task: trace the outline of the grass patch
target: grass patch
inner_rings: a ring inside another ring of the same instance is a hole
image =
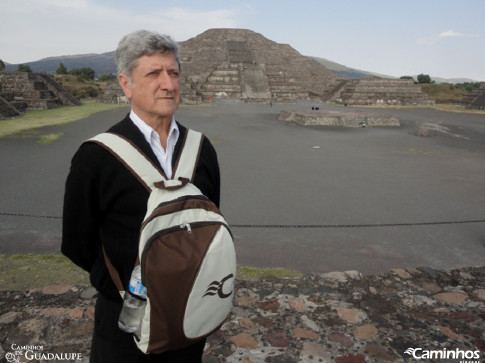
[[[334,106],[339,106],[347,109],[358,108],[381,109],[387,109],[391,110],[396,109],[408,110],[423,109],[433,109],[441,111],[450,112],[464,113],[479,114],[485,114],[484,110],[467,109],[460,105],[448,103],[443,103],[432,105],[359,105],[343,106],[342,104],[332,103],[328,103]]]
[[[0,255],[0,291],[23,291],[42,288],[51,285],[67,285],[71,284],[87,286],[90,285],[89,274],[74,264],[66,257],[62,255],[41,255],[27,254],[25,255],[11,255],[13,256]],[[247,266],[241,266],[238,270],[237,279],[241,280],[262,279],[279,278],[277,279],[290,278],[300,278],[304,274],[282,268],[259,268]]]
[[[19,291],[40,288],[50,285],[65,285],[69,284],[90,285],[88,273],[75,265],[68,259],[64,256],[58,255],[14,255],[10,256],[0,255],[0,291]]]
[[[282,268],[259,268],[247,266],[241,266],[238,270],[237,278],[241,280],[259,279],[276,278],[299,278],[303,276],[300,272],[293,271]]]
[[[470,109],[466,109],[462,106],[453,104],[449,104],[443,103],[445,104],[435,104],[434,108],[441,111],[452,112],[462,113],[479,114],[485,114],[485,111],[483,110]]]
[[[468,92],[461,89],[455,88],[448,84],[420,84],[423,91],[431,98],[437,102],[445,102],[447,103],[460,102]]]
[[[65,134],[63,133],[58,133],[54,134],[50,134],[42,135],[38,141],[36,142],[39,144],[47,144],[52,142],[58,139]]]
[[[100,82],[92,81],[84,79],[80,76],[72,75],[68,74],[64,75],[59,75],[55,74],[54,77],[56,81],[62,85],[62,87],[71,92],[73,96],[79,99],[94,97],[96,97],[102,93],[104,88],[107,86],[108,82]]]
[[[129,106],[125,104],[110,104],[97,102],[94,100],[84,100],[81,106],[63,106],[58,108],[45,110],[35,110],[27,112],[23,115],[14,119],[0,120],[0,137],[3,137],[21,132],[21,131],[30,130],[46,126],[63,124],[75,121],[89,116],[98,112]]]

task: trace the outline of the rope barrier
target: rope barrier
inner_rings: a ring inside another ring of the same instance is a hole
[[[49,216],[37,215],[18,213],[10,213],[0,212],[0,215],[5,216],[23,217],[36,218],[56,219],[62,219],[62,217],[58,216]]]
[[[388,227],[395,227],[418,226],[441,225],[458,224],[485,223],[485,219],[480,220],[473,220],[451,221],[425,222],[401,223],[393,223],[371,224],[362,224],[322,225],[268,225],[246,224],[237,224],[229,225],[233,228],[273,228],[277,229],[292,228],[310,228],[318,229],[333,228],[365,228]]]
[[[279,224],[230,224],[230,228],[276,229],[321,229],[344,228],[373,228],[396,227],[430,226],[437,225],[449,225],[462,224],[485,223],[485,219],[479,219],[475,220],[444,221],[430,222],[422,222],[400,223],[363,224],[297,224],[293,225]],[[0,215],[5,216],[52,219],[63,219],[59,216],[51,216],[16,213],[8,213],[0,212]]]

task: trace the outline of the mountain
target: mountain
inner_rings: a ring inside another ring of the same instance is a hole
[[[470,83],[474,83],[478,81],[466,78],[451,78],[447,79],[438,77],[435,77],[431,76],[431,80],[439,84],[443,83],[452,84]],[[417,75],[416,75],[412,77],[415,78],[413,79],[417,80]]]
[[[104,74],[116,74],[116,68],[114,60],[114,51],[98,54],[92,54],[70,55],[44,58],[40,60],[22,64],[30,66],[34,72],[45,72],[51,74],[55,74],[57,69],[62,62],[69,72],[69,70],[86,67],[94,69],[97,76]],[[323,58],[311,57],[319,63],[325,66],[340,78],[356,79],[373,77],[392,78],[392,77],[380,75],[347,67]],[[19,64],[10,64],[5,62],[6,70],[14,71],[17,70]]]
[[[54,75],[61,62],[69,70],[86,67],[94,69],[97,77],[103,74],[117,74],[114,58],[114,51],[98,54],[92,54],[70,55],[45,58],[37,61],[28,62],[22,64],[30,66],[33,72],[45,72]],[[375,77],[382,78],[395,79],[395,77],[365,71],[347,67],[347,66],[334,62],[324,58],[315,57],[311,56],[314,60],[323,65],[330,70],[340,78],[349,79],[357,79]],[[470,82],[478,82],[474,80],[463,78],[457,78],[447,79],[431,76],[432,80],[438,83],[448,83],[452,84]],[[10,64],[5,61],[6,70],[16,71],[19,64]]]
[[[317,57],[311,57],[321,64],[336,74],[339,78],[350,79],[357,79],[377,77],[380,78],[395,79],[395,77],[375,73],[354,69],[326,59]]]
[[[114,58],[114,51],[110,52],[99,54],[93,54],[71,55],[45,58],[34,62],[22,63],[27,66],[30,66],[33,72],[45,72],[51,74],[55,74],[57,69],[62,62],[68,71],[75,69],[87,67],[94,69],[97,76],[104,74],[117,74]],[[14,71],[18,69],[18,64],[6,64],[6,70],[10,70]]]

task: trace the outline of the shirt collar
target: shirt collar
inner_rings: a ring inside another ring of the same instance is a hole
[[[152,136],[159,140],[159,136],[157,132],[150,126],[145,122],[132,110],[131,110],[130,114],[130,118],[134,124],[135,124],[142,133],[147,142],[152,146]],[[171,122],[167,141],[173,138],[175,142],[175,144],[178,139],[179,135],[179,131],[178,126],[173,116]]]

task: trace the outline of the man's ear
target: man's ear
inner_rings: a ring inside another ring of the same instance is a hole
[[[132,86],[131,81],[129,77],[123,73],[119,73],[118,76],[118,81],[125,95],[128,99],[131,99],[131,94]]]

